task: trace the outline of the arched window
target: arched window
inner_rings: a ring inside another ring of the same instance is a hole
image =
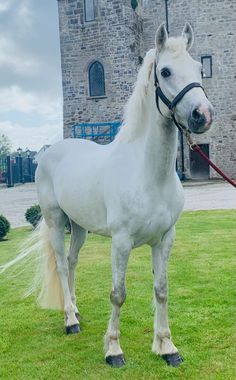
[[[85,20],[86,22],[93,21],[95,18],[94,1],[95,0],[84,0],[84,10]]]
[[[92,97],[100,96],[104,96],[105,94],[105,81],[104,70],[103,66],[100,62],[96,61],[89,66],[88,74],[89,78],[89,95]]]

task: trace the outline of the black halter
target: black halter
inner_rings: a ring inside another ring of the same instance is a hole
[[[177,121],[174,114],[176,106],[188,91],[195,87],[199,87],[203,89],[204,93],[206,92],[200,83],[196,82],[191,83],[184,87],[176,96],[173,100],[172,102],[165,96],[160,87],[156,73],[156,62],[155,60],[154,67],[154,84],[156,88],[155,92],[156,98],[156,105],[159,112],[162,116],[164,116],[161,111],[159,105],[159,97],[162,101],[168,108],[171,112],[171,116],[174,122],[178,129],[182,132],[183,130],[190,133],[192,132],[186,127],[178,122]]]

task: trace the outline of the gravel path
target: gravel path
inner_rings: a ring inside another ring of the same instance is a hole
[[[25,219],[24,215],[27,209],[31,206],[38,203],[36,192],[35,183],[30,183],[28,184],[20,185],[13,187],[9,188],[1,186],[0,189],[0,214],[4,215],[8,219],[11,224],[11,227],[19,227],[24,225],[28,225]]]
[[[185,194],[185,210],[200,210],[223,209],[236,209],[236,188],[227,183],[223,182],[213,181],[201,183],[196,183],[192,182],[184,184]]]
[[[184,183],[185,193],[185,210],[198,210],[221,209],[236,209],[236,189],[224,182],[218,181],[210,181],[208,182],[188,182]],[[4,186],[0,186],[0,213],[7,217],[10,222],[12,227],[17,227],[27,225],[24,215],[27,208],[38,203],[36,193],[35,184],[26,184],[8,188]]]

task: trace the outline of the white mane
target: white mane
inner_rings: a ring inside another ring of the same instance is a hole
[[[145,107],[147,99],[147,91],[148,85],[150,81],[150,76],[155,58],[156,54],[156,49],[150,49],[146,54],[142,65],[138,73],[137,80],[135,84],[133,92],[125,108],[124,116],[124,120],[121,128],[119,132],[116,137],[116,141],[130,142],[135,140],[142,133],[145,122]],[[166,41],[165,50],[171,52],[174,56],[182,54],[186,51],[186,39],[182,37],[175,38],[171,37]]]
[[[117,141],[123,141],[128,142],[132,141],[139,136],[144,124],[145,114],[145,103],[147,99],[147,89],[149,82],[150,76],[155,58],[156,50],[152,49],[147,52],[142,65],[138,73],[137,81],[134,87],[133,93],[129,99],[125,109],[124,117],[124,121],[122,126],[116,138]]]

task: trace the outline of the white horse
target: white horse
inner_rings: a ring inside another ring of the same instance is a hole
[[[43,307],[56,308],[63,308],[65,312],[66,333],[79,333],[79,312],[76,305],[75,286],[75,272],[79,251],[83,244],[88,230],[100,235],[112,237],[112,287],[110,298],[112,305],[112,312],[105,338],[105,358],[107,363],[117,368],[125,363],[123,354],[119,341],[120,334],[119,323],[120,309],[126,298],[125,281],[128,260],[132,248],[147,244],[151,247],[152,253],[156,310],[154,328],[153,352],[161,356],[172,366],[178,366],[182,360],[172,340],[168,321],[167,302],[167,263],[175,235],[175,225],[183,207],[184,201],[183,190],[175,169],[177,150],[177,129],[171,117],[173,111],[168,108],[160,95],[157,106],[155,95],[155,81],[171,102],[190,82],[201,83],[201,64],[192,59],[188,52],[193,42],[193,32],[190,25],[186,24],[181,37],[169,39],[165,26],[161,25],[157,31],[155,41],[156,47],[147,53],[138,75],[137,83],[127,105],[123,126],[114,141],[106,146],[102,146],[90,141],[74,139],[67,139],[51,147],[44,155],[37,168],[36,181],[39,202],[42,210],[43,218],[39,231],[41,241],[44,245],[45,270],[39,302]],[[212,107],[201,87],[195,86],[183,94],[175,106],[174,114],[177,122],[197,133],[202,133],[209,129],[212,121]],[[71,223],[71,239],[68,257],[64,251],[64,230],[67,217]],[[13,261],[10,265],[28,254],[27,252]]]

